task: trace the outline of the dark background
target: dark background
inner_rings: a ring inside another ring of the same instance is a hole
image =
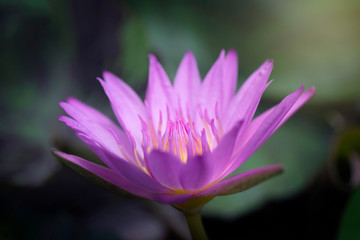
[[[64,114],[57,103],[72,95],[114,118],[107,99],[96,78],[102,75],[102,70],[109,70],[118,75],[143,96],[147,85],[148,61],[147,54],[155,53],[172,79],[184,52],[190,49],[195,55],[203,77],[222,49],[234,48],[239,54],[239,85],[267,58],[274,59],[273,82],[265,94],[259,108],[259,112],[275,104],[302,84],[317,87],[317,94],[250,158],[237,172],[274,163],[284,164],[286,169],[284,174],[243,193],[215,198],[204,210],[204,223],[211,239],[360,239],[358,224],[360,220],[360,131],[359,123],[360,103],[360,2],[355,0],[303,1],[207,1],[203,0],[183,1],[46,0],[0,0],[0,71],[1,75],[0,104],[0,239],[190,239],[187,227],[180,213],[168,206],[144,200],[117,196],[96,186],[61,164],[49,153],[52,146],[93,160],[94,156],[57,117]]]

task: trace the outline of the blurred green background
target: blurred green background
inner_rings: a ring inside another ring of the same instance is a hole
[[[195,0],[189,1],[43,0],[0,0],[0,70],[1,74],[0,105],[2,112],[0,120],[0,239],[188,239],[189,235],[184,221],[179,213],[169,207],[137,199],[121,198],[93,185],[59,163],[49,152],[53,146],[94,160],[94,155],[76,138],[74,133],[56,119],[63,113],[57,103],[73,95],[114,118],[108,101],[96,79],[105,70],[113,71],[143,96],[147,85],[148,53],[157,55],[172,80],[185,50],[191,50],[195,55],[203,77],[216,59],[221,49],[235,49],[239,56],[239,86],[267,58],[274,58],[274,69],[271,77],[274,81],[265,93],[259,108],[259,113],[275,104],[303,83],[308,87],[315,86],[317,90],[315,97],[271,137],[237,172],[274,163],[283,163],[286,169],[284,174],[243,193],[215,198],[204,210],[204,223],[213,239],[225,239],[236,234],[242,239],[263,239],[273,236],[279,239],[359,239],[360,233],[355,223],[360,221],[359,214],[360,151],[360,3],[356,0],[290,1],[281,0],[269,1],[215,1]]]

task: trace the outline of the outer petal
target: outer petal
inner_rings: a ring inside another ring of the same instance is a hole
[[[256,185],[270,178],[279,174],[283,171],[283,167],[280,165],[275,165],[256,169],[247,171],[243,173],[236,175],[213,186],[208,188],[201,192],[195,196],[202,197],[213,197],[221,195],[227,195],[237,193],[243,191]]]
[[[118,174],[122,176],[133,183],[146,189],[151,192],[170,192],[172,191],[160,184],[138,167],[129,162],[114,155],[110,152],[104,150],[101,160]]]
[[[159,113],[162,113],[163,122],[167,122],[168,118],[167,114],[174,115],[173,109],[176,105],[174,100],[176,95],[175,92],[167,75],[155,56],[149,55],[150,60],[149,75],[149,81],[147,90],[146,95],[146,102],[148,105],[155,129],[157,129],[160,121],[160,117]],[[165,130],[163,127],[162,132]]]
[[[268,60],[261,65],[246,81],[242,86],[236,95],[230,103],[225,114],[227,115],[224,121],[225,131],[232,127],[234,123],[240,120],[244,120],[244,126],[246,127],[253,117],[254,115],[263,93],[269,84],[267,81],[270,75],[273,66],[273,62]]]
[[[312,98],[311,97],[315,94],[315,89],[316,88],[312,87],[305,91],[291,108],[285,116],[279,123],[275,129],[271,132],[274,132],[286,121],[301,107],[308,101]],[[275,106],[270,109],[269,109],[254,119],[249,126],[245,135],[246,136],[239,136],[238,142],[247,142],[249,139],[255,132],[259,127],[265,120],[274,110],[277,106]]]
[[[112,170],[108,168],[99,165],[79,157],[61,152],[55,149],[51,150],[55,156],[65,164],[73,168],[81,174],[101,185],[105,187],[122,195],[129,195],[133,194],[142,197],[146,198],[150,198],[150,193],[145,189],[135,185],[116,173]]]
[[[196,113],[198,94],[200,87],[201,83],[201,79],[196,60],[193,54],[189,50],[185,55],[181,62],[175,77],[174,83],[174,87],[176,91],[177,95],[180,100],[181,109],[183,114],[186,116],[189,109],[190,117],[194,118],[194,114]]]
[[[91,148],[104,163],[118,174],[127,179],[135,184],[147,189],[152,192],[166,192],[169,190],[161,185],[135,165],[137,163],[127,161],[121,158],[108,149],[108,146],[104,145],[96,139],[92,138],[91,139],[91,135],[87,134],[88,129],[85,129],[75,121],[69,118],[63,117],[68,125],[76,130],[78,136]]]
[[[106,128],[108,128],[113,129],[111,130],[117,133],[117,132],[121,131],[119,127],[111,120],[106,116],[97,110],[90,106],[73,97],[69,97],[67,100],[68,104],[69,104],[88,117],[88,119],[100,124]],[[76,119],[76,115],[72,115],[70,116]]]
[[[298,100],[289,111],[285,116],[280,122],[274,131],[275,131],[286,121],[300,108],[308,101],[314,96],[315,92],[316,91],[314,87],[312,87],[310,88],[302,94]]]
[[[274,130],[289,111],[294,105],[299,98],[304,88],[304,84],[299,89],[295,91],[283,99],[274,109],[269,115],[261,124],[253,134],[252,136],[248,136],[240,137],[240,140],[236,144],[236,151],[233,156],[234,161],[229,166],[228,170],[225,171],[223,176],[227,176],[229,174],[248,159],[271,135],[274,131]],[[248,139],[248,141],[245,140]]]
[[[236,51],[232,49],[230,49],[225,58],[223,76],[223,87],[224,107],[227,105],[230,100],[234,95],[236,88],[237,79],[238,75],[238,57]]]
[[[211,119],[215,116],[215,106],[218,101],[219,107],[221,107],[224,100],[223,97],[223,69],[225,57],[225,52],[226,51],[222,50],[219,57],[207,74],[202,84],[199,99],[199,103],[204,111],[206,108]],[[219,110],[222,112],[222,109]]]
[[[115,193],[124,196],[137,196],[169,204],[174,204],[183,202],[191,198],[192,194],[175,194],[171,192],[151,192],[146,189],[139,186],[128,180],[120,175],[116,174],[113,170],[110,169],[91,162],[76,156],[64,153],[54,149],[53,152],[54,155],[67,165],[86,177],[98,184]]]
[[[80,120],[80,122],[65,116],[61,116],[60,115],[59,120],[64,122],[65,124],[76,132],[85,135],[90,139],[99,143],[103,146],[109,151],[118,156],[123,156],[115,139],[112,133],[107,129],[105,129],[100,125],[96,123],[90,121],[84,120]],[[69,105],[63,104],[62,105],[69,110]]]
[[[133,135],[137,143],[141,143],[142,139],[141,127],[142,127],[139,115],[145,119],[146,113],[145,107],[142,101],[136,93],[125,83],[114,75],[108,72],[104,72],[104,76],[105,82],[100,79],[99,80],[105,91],[107,95],[110,100],[112,107],[120,123],[123,128],[129,130]]]
[[[241,142],[247,142],[251,136],[253,136],[260,126],[278,106],[275,106],[270,109],[269,109],[254,119],[249,126],[245,135],[241,137],[240,135],[237,142],[238,145]],[[302,106],[315,94],[315,89],[316,88],[312,87],[303,93],[301,95],[295,103],[281,120],[277,126],[273,129],[271,134],[273,133],[287,120]]]
[[[131,144],[126,136],[120,128],[116,125],[108,118],[104,115],[95,109],[85,104],[74,98],[69,98],[67,103],[61,102],[60,105],[68,114],[78,122],[77,126],[81,125],[88,130],[85,133],[93,138],[97,139],[98,142],[102,142],[105,146],[109,147],[114,153],[120,156],[124,156],[119,150],[119,145],[120,143],[127,155],[133,158],[133,153]],[[62,122],[63,121],[67,122],[66,119],[62,118]]]
[[[232,154],[234,150],[236,140],[236,136],[237,136],[244,122],[240,121],[222,138],[219,144],[216,149],[212,152],[210,156],[209,156],[212,167],[212,175],[213,173],[212,181],[216,181],[219,180],[219,177],[224,170],[224,168],[228,165],[230,160],[231,160]]]
[[[191,193],[187,194],[179,194],[162,185],[157,181],[132,164],[121,159],[113,155],[109,152],[103,150],[102,146],[98,146],[96,150],[92,150],[95,152],[100,152],[98,155],[101,159],[119,175],[126,179],[130,182],[152,193],[149,198],[163,203],[172,204],[179,203],[188,200],[192,195]],[[92,143],[96,145],[98,144]]]
[[[80,132],[77,132],[77,136],[96,154],[105,164],[111,168],[116,168],[112,162],[111,158],[110,161],[105,153],[110,151],[108,149],[108,148],[101,143],[100,143],[95,139],[94,139],[87,135]],[[136,160],[132,159],[128,159],[128,162],[134,165],[137,165]],[[120,156],[120,158],[124,160],[125,162],[125,158],[124,156]],[[119,156],[115,155],[115,156],[119,157]]]
[[[156,150],[153,150],[150,154],[146,156],[147,163],[149,171],[153,178],[157,180],[159,183],[172,189],[176,189],[178,190],[182,188],[179,179],[179,173],[182,168],[184,164],[177,157],[170,153],[167,153]]]

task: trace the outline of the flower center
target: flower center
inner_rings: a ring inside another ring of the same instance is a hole
[[[170,118],[168,113],[168,119],[165,130],[162,129],[162,111],[159,112],[159,122],[156,130],[151,117],[146,121],[139,117],[142,123],[142,129],[141,129],[143,137],[141,146],[144,152],[150,153],[152,149],[157,149],[164,152],[169,152],[175,155],[185,164],[190,156],[200,155],[207,151],[211,151],[221,139],[223,135],[223,129],[216,104],[214,117],[210,119],[207,109],[203,111],[199,104],[198,109],[198,117],[196,123],[192,120],[188,113],[186,119],[181,113],[176,115],[175,120]],[[132,144],[133,150],[133,156],[137,162],[131,161],[131,157],[129,157],[120,144],[120,148],[124,156],[131,162],[132,162],[146,172],[141,152],[139,155],[136,145],[136,143],[131,133],[127,132]]]
[[[160,114],[158,127],[156,136],[153,125],[150,120],[147,124],[143,123],[143,137],[144,135],[143,146],[150,152],[152,148],[154,148],[166,152],[170,152],[179,157],[183,163],[186,163],[189,156],[201,155],[206,151],[211,151],[214,146],[219,142],[223,134],[222,124],[218,112],[218,106],[216,103],[215,110],[215,115],[213,119],[209,117],[207,109],[203,111],[199,104],[198,109],[198,121],[197,128],[188,113],[185,119],[182,113],[176,115],[175,120],[171,120],[168,113],[168,121],[164,132],[161,131],[162,123],[162,115],[160,111]]]
[[[188,149],[189,141],[192,137],[190,125],[185,123],[184,119],[177,119],[174,121],[168,121],[168,123],[164,135],[160,137],[159,142],[159,149],[164,151],[171,152],[176,155],[185,163],[187,159],[188,153]]]

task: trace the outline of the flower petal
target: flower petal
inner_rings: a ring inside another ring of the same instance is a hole
[[[56,157],[66,165],[72,168],[79,173],[94,182],[102,186],[111,191],[123,196],[131,196],[132,194],[146,198],[149,198],[150,193],[147,190],[133,184],[121,176],[117,174],[112,170],[79,157],[61,152],[53,148],[52,152]]]
[[[189,50],[184,56],[178,68],[174,82],[174,87],[178,96],[180,100],[182,114],[186,115],[189,107],[189,113],[191,118],[194,118],[194,114],[196,113],[197,107],[197,99],[198,94],[201,84],[201,79],[196,60],[193,54]]]
[[[216,181],[219,174],[223,172],[224,168],[228,162],[232,155],[233,150],[236,138],[242,123],[240,122],[235,125],[233,129],[226,134],[221,140],[218,146],[214,150],[213,152],[206,152],[202,155],[193,157],[189,156],[187,162],[181,170],[180,175],[180,182],[184,189],[192,191],[196,191],[201,189],[210,183],[208,182]]]
[[[225,52],[226,51],[222,50],[219,57],[213,65],[207,74],[201,86],[200,94],[199,99],[199,104],[203,110],[207,109],[207,111],[210,117],[215,117],[215,106],[217,102],[220,108],[223,104],[223,94],[222,90],[223,86],[223,69],[225,56]],[[219,112],[222,112],[222,109],[219,109]]]
[[[146,189],[151,192],[171,192],[170,190],[159,183],[150,176],[148,175],[142,170],[137,166],[125,160],[114,155],[108,151],[104,151],[101,160],[118,174],[135,184]]]
[[[85,104],[74,98],[68,98],[68,103],[60,102],[59,104],[65,111],[68,114],[87,129],[90,130],[94,128],[98,131],[87,131],[87,134],[93,136],[95,135],[99,142],[105,142],[109,143],[111,148],[113,152],[119,155],[119,147],[118,144],[120,144],[127,153],[127,154],[131,156],[132,149],[131,144],[124,132],[107,117],[95,109]],[[116,141],[111,135],[116,136]],[[108,146],[108,144],[103,144]]]
[[[239,90],[228,106],[226,112],[227,118],[223,120],[224,124],[225,132],[232,127],[234,123],[240,120],[244,120],[244,126],[246,127],[253,117],[254,115],[263,93],[269,84],[267,81],[269,77],[272,70],[273,64],[272,59],[271,61],[267,60],[248,78]]]
[[[266,140],[270,137],[274,130],[289,111],[292,108],[299,98],[304,89],[304,84],[301,87],[283,99],[259,126],[256,131],[251,131],[250,136],[248,130],[243,136],[239,135],[237,140],[234,154],[233,161],[229,163],[228,168],[224,173],[223,176],[224,177],[228,175],[248,159]]]
[[[230,100],[234,95],[236,88],[238,73],[238,57],[236,51],[232,49],[230,49],[228,53],[226,55],[224,64],[223,79],[222,84],[223,82],[223,89],[224,107],[228,104]]]
[[[159,183],[172,189],[181,189],[181,185],[179,179],[179,173],[183,165],[184,165],[179,158],[170,153],[162,152],[154,149],[151,153],[146,156],[147,166],[148,164],[148,169],[152,177],[158,181]]]
[[[134,159],[134,155],[133,153],[131,144],[127,137],[119,127],[118,127],[110,120],[99,112],[92,108],[83,104],[78,100],[77,103],[73,104],[62,102],[59,103],[60,105],[73,119],[63,116],[59,117],[59,120],[63,121],[71,128],[78,133],[88,136],[86,137],[102,144],[106,149],[111,151],[115,154],[123,158],[125,153],[129,158]],[[124,152],[120,152],[119,143],[122,147]],[[72,98],[71,103],[76,100]],[[81,104],[80,109],[76,108]],[[95,117],[99,118],[91,118],[90,116]],[[79,110],[82,109],[83,111]]]
[[[221,140],[219,144],[215,150],[211,153],[210,158],[211,165],[213,169],[212,173],[213,175],[212,181],[216,181],[221,180],[217,177],[221,176],[221,174],[224,170],[232,156],[233,153],[237,135],[238,135],[239,131],[243,125],[243,121],[239,121],[230,131],[226,133],[226,134]]]
[[[59,120],[64,122],[65,124],[76,132],[88,136],[88,138],[99,143],[103,146],[109,151],[118,156],[123,156],[115,139],[113,135],[109,130],[98,124],[84,119],[77,121],[68,117],[64,116],[59,116]],[[70,113],[71,106],[68,104],[62,103],[61,105]],[[79,119],[79,117],[76,118]]]
[[[250,170],[234,176],[215,185],[204,190],[195,196],[204,197],[206,196],[211,197],[222,195],[227,195],[237,193],[243,191],[256,185],[270,178],[279,174],[283,171],[283,167],[280,165],[274,165],[272,166],[264,167],[252,170]]]
[[[294,105],[291,108],[279,123],[276,128],[274,128],[272,132],[274,132],[286,121],[301,107],[308,101],[312,98],[315,93],[315,88],[311,87],[301,95]],[[247,139],[255,133],[255,132],[264,121],[274,110],[277,106],[274,106],[255,118],[251,123],[248,128],[246,133]],[[246,138],[245,136],[244,139]]]
[[[315,88],[310,88],[305,92],[301,94],[301,95],[291,107],[286,114],[271,132],[269,135],[269,138],[290,116],[292,115],[304,104],[313,96],[315,92]],[[243,141],[247,142],[251,136],[253,136],[255,133],[264,122],[275,111],[275,109],[279,108],[281,103],[280,104],[273,107],[260,115],[253,120],[249,126],[247,130],[247,133],[242,137]],[[296,94],[293,93],[295,97],[296,98]],[[237,144],[239,143],[238,141]]]
[[[286,121],[300,108],[308,101],[313,97],[316,91],[314,87],[312,87],[305,91],[291,108],[285,116],[274,130],[275,131]]]
[[[152,192],[166,192],[169,190],[157,182],[143,171],[136,165],[137,163],[127,161],[110,151],[107,146],[98,141],[90,136],[86,134],[86,130],[81,130],[82,125],[76,126],[71,126],[74,124],[79,124],[75,121],[67,117],[66,122],[71,128],[78,128],[77,134],[92,150],[104,163],[119,175],[127,179],[135,184],[147,189]]]
[[[212,176],[212,168],[206,156],[210,154],[204,154],[206,155],[198,155],[194,157],[190,156],[188,158],[187,162],[182,168],[180,174],[180,182],[183,189],[191,191],[195,191],[201,189],[205,186],[206,186]]]
[[[110,100],[113,110],[117,118],[124,130],[129,130],[133,135],[137,143],[141,144],[142,138],[141,127],[142,127],[139,115],[145,119],[146,113],[145,107],[142,101],[138,95],[125,83],[114,75],[108,72],[104,72],[104,81],[98,79],[103,87],[107,95]]]
[[[100,124],[106,128],[108,128],[112,129],[112,131],[116,132],[121,131],[119,127],[111,120],[106,116],[97,110],[90,106],[73,97],[69,97],[67,100],[67,103],[76,108],[78,112],[80,112],[85,115],[88,119]],[[71,115],[71,114],[67,112],[70,116],[76,119],[76,115]]]
[[[119,175],[112,170],[81,158],[79,157],[61,152],[53,148],[52,152],[56,157],[66,165],[70,167],[76,171],[90,180],[110,191],[122,196],[137,196],[169,204],[174,204],[183,202],[191,198],[192,194],[175,194],[171,192],[151,192],[147,189],[141,187],[128,180],[120,175]]]
[[[149,81],[147,90],[146,95],[146,102],[150,110],[151,117],[155,128],[157,128],[159,124],[160,120],[160,111],[161,111],[164,122],[167,123],[168,119],[167,113],[171,116],[175,115],[174,114],[175,101],[174,99],[176,95],[172,85],[166,73],[159,62],[157,60],[155,56],[149,55],[150,62],[149,73]],[[162,127],[161,131],[163,133],[165,129]]]

